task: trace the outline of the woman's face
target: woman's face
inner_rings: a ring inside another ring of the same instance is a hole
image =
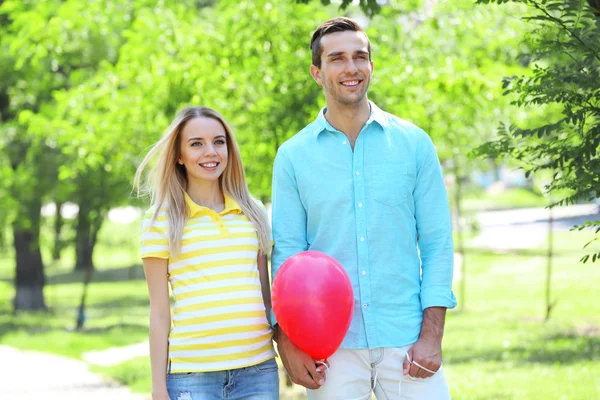
[[[189,182],[217,181],[227,166],[228,155],[226,131],[220,122],[216,119],[203,117],[197,117],[188,121],[181,134],[180,151],[180,156],[178,163],[184,166],[186,170]]]

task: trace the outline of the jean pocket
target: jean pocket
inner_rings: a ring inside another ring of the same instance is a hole
[[[271,372],[276,371],[278,370],[278,366],[274,358],[273,358],[256,365],[255,364],[254,367],[258,372]]]
[[[184,372],[182,373],[169,373],[167,376],[167,380],[175,380],[184,379],[192,377],[195,373],[191,372]]]
[[[388,206],[395,207],[405,202],[407,198],[407,194],[411,191],[411,182],[414,182],[414,177],[408,164],[394,163],[387,163],[383,164],[371,165],[371,187],[373,198],[376,202],[381,203]]]

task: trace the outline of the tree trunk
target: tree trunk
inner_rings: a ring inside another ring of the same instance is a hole
[[[97,235],[103,222],[103,218],[99,212],[94,210],[90,210],[85,204],[80,204],[79,207],[78,219],[76,235],[76,261],[75,270],[94,270],[93,259],[92,260],[94,248],[97,240]]]
[[[552,268],[553,260],[553,217],[552,208],[549,208],[548,229],[548,240],[547,257],[546,280],[545,300],[546,304],[546,312],[544,321],[548,321],[554,304],[551,297]]]
[[[14,245],[16,256],[15,296],[13,302],[14,311],[25,310],[46,310],[47,308],[45,303],[43,290],[45,283],[44,268],[39,245],[40,217],[41,199],[37,198],[30,207],[24,207],[20,209],[18,217],[13,225]],[[23,224],[22,221],[30,221],[30,224]]]
[[[52,255],[54,261],[60,260],[60,257],[63,246],[63,241],[61,236],[61,232],[63,224],[63,220],[61,212],[62,207],[64,203],[58,202],[56,204],[56,211],[54,229],[54,243]]]

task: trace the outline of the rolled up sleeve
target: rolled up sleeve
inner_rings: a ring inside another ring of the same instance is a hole
[[[420,158],[418,164],[417,178],[414,193],[416,225],[417,223],[418,244],[421,258],[422,278],[420,295],[422,309],[438,306],[439,307],[454,308],[457,303],[452,288],[454,255],[451,218],[448,198],[439,161],[433,144],[427,134],[423,133],[418,152]]]

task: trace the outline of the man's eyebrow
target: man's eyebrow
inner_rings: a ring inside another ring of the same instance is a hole
[[[326,55],[326,57],[330,57],[335,56],[342,55],[345,53],[341,51],[334,51],[336,52],[331,52]]]
[[[341,51],[335,51],[327,54],[326,57],[330,57],[337,56],[345,54],[345,52]],[[358,50],[354,51],[354,54],[359,54],[368,55],[369,53],[368,51],[362,50]]]

